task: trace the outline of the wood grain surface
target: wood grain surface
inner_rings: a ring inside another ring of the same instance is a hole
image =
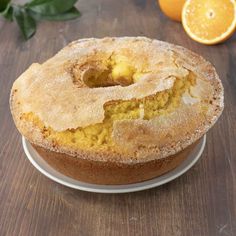
[[[38,31],[32,39],[26,42],[22,38],[15,23],[10,23],[0,19],[0,236],[14,236],[49,235],[53,236],[70,235],[88,236],[99,235],[136,235],[192,236],[214,236],[219,235],[236,236],[236,34],[224,44],[214,46],[205,46],[192,41],[184,32],[180,24],[169,20],[161,13],[155,1],[147,0],[80,0],[78,6],[82,13],[81,18],[72,21],[64,22],[42,22],[38,24]],[[12,120],[9,108],[9,94],[13,82],[32,62],[42,62],[53,55],[60,49],[71,41],[79,38],[113,36],[128,36],[142,35],[182,45],[202,55],[214,64],[222,80],[225,90],[225,110],[216,125],[208,132],[206,149],[199,162],[189,171],[179,178],[163,186],[146,191],[127,194],[97,194],[78,191],[62,186],[50,180],[38,172],[27,159],[22,149],[21,136],[17,131]]]

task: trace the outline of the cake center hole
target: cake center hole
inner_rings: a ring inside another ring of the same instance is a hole
[[[133,78],[134,72],[133,68],[128,65],[124,63],[119,63],[105,70],[101,71],[97,69],[91,68],[87,69],[85,73],[84,72],[83,80],[86,85],[87,86],[91,88],[105,87],[118,86],[116,85],[124,86],[122,87],[128,86],[134,83],[134,79]]]

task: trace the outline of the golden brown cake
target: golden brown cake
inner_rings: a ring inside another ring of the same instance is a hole
[[[83,39],[72,42],[53,57],[42,64],[33,63],[13,84],[10,101],[11,110],[16,126],[20,132],[35,148],[48,163],[61,172],[76,179],[92,183],[107,184],[121,184],[138,182],[158,176],[176,167],[183,161],[199,139],[209,130],[219,117],[223,109],[223,87],[213,66],[200,56],[182,47],[163,42],[142,37],[120,37],[122,38]]]

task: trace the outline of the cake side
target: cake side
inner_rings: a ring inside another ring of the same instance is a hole
[[[172,156],[162,159],[154,160],[143,163],[130,163],[104,162],[86,159],[78,157],[73,157],[67,154],[50,151],[47,149],[34,145],[33,146],[39,154],[49,165],[62,174],[72,178],[83,182],[95,184],[112,185],[127,184],[136,183],[148,180],[157,177],[166,173],[174,169],[182,163],[196,146],[198,142],[196,142],[184,150]]]

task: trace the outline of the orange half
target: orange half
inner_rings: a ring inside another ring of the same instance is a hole
[[[182,12],[182,23],[185,30],[188,35],[194,40],[201,43],[210,45],[219,43],[224,41],[230,37],[235,31],[236,27],[236,0],[187,0],[184,5]]]

